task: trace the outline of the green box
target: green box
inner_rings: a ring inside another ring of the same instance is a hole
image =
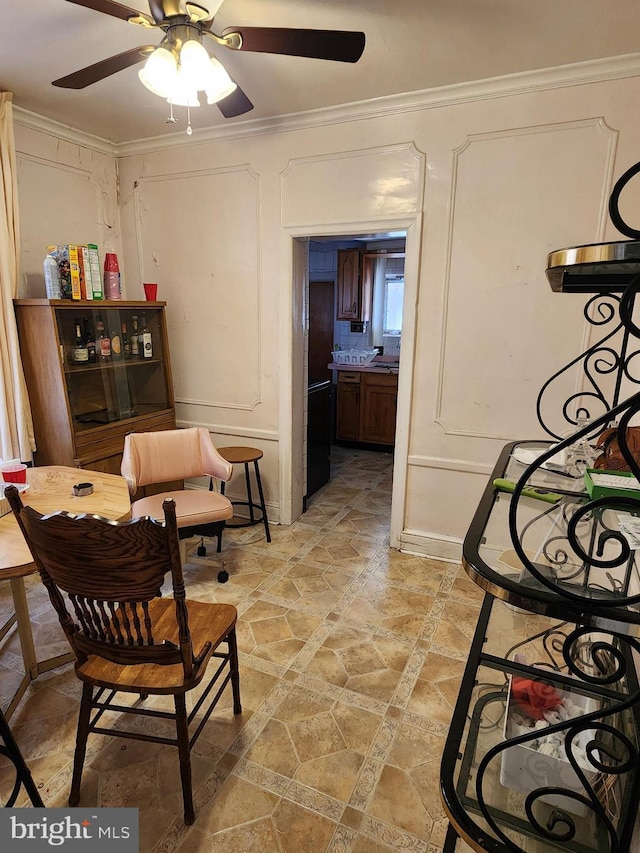
[[[630,489],[614,488],[596,485],[591,478],[591,474],[607,474],[624,477],[633,478],[635,474],[625,471],[615,471],[589,468],[585,471],[584,478],[585,484],[590,498],[595,499],[614,496],[640,499],[640,490],[636,489]]]

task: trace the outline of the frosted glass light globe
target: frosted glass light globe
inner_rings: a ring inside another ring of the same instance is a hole
[[[167,101],[174,105],[189,107],[199,107],[200,103],[198,97],[197,89],[192,86],[190,81],[184,73],[182,67],[177,72],[175,80],[167,97]]]
[[[205,78],[208,72],[209,56],[206,50],[200,42],[192,38],[184,43],[180,52],[180,69],[189,87],[198,90],[204,89]]]
[[[237,85],[229,76],[227,72],[220,62],[213,56],[208,63],[208,70],[204,88],[207,96],[207,103],[212,104],[222,100],[236,90]]]
[[[139,78],[145,87],[155,94],[165,98],[167,97],[171,89],[175,84],[178,73],[176,54],[165,48],[158,46],[148,58],[144,66],[138,73]]]

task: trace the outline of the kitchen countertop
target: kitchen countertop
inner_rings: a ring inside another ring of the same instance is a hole
[[[332,370],[355,372],[378,373],[389,373],[398,374],[399,370],[398,362],[392,362],[388,363],[375,361],[367,365],[349,364],[340,364],[333,362],[328,364],[327,367]]]

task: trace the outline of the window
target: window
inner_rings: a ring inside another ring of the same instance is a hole
[[[403,295],[404,287],[404,277],[392,276],[387,275],[385,279],[384,294],[383,334],[389,334],[400,333],[402,329]]]
[[[403,300],[404,290],[404,253],[396,252],[389,253],[369,254],[364,256],[365,270],[365,278],[372,282],[373,290],[371,319],[372,341],[372,346],[384,346],[383,337],[391,335],[400,337],[402,329]]]

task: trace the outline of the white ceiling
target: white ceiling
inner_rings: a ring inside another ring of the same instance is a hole
[[[228,26],[240,25],[362,30],[366,35],[366,48],[358,64],[352,64],[218,49],[216,54],[256,106],[252,112],[234,119],[224,119],[216,106],[203,106],[191,112],[195,129],[287,114],[513,73],[638,52],[640,45],[640,2],[636,0],[224,0],[212,28],[218,33]],[[0,0],[2,11],[0,34],[0,90],[13,91],[15,105],[117,143],[185,131],[184,109],[178,126],[167,126],[168,104],[142,87],[135,66],[80,91],[52,87],[50,81],[138,45],[159,43],[161,31],[148,30],[62,0]],[[148,12],[147,0],[124,0],[126,6]]]

